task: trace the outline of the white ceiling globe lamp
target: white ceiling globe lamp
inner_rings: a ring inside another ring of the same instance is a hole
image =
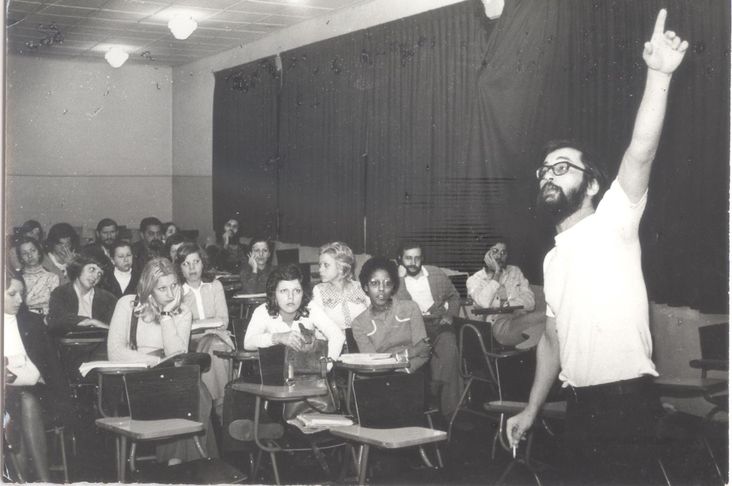
[[[118,68],[122,66],[127,60],[129,58],[129,54],[119,47],[114,46],[110,48],[104,56],[108,63],[114,68]]]
[[[198,24],[191,16],[179,15],[168,21],[168,26],[171,32],[176,39],[183,40],[187,39],[197,28]]]

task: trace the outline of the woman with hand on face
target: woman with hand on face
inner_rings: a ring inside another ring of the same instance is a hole
[[[47,252],[41,264],[48,270],[59,275],[60,284],[68,283],[71,279],[67,275],[67,266],[74,258],[79,250],[79,236],[75,231],[72,226],[67,223],[57,223],[50,228],[47,239],[45,243]]]
[[[143,268],[137,288],[137,295],[124,296],[118,301],[111,321],[107,344],[109,361],[144,363],[155,366],[163,359],[174,355],[188,352],[192,317],[191,311],[182,301],[182,291],[177,274],[172,263],[166,258],[157,257],[150,260]],[[193,439],[183,439],[157,447],[157,456],[159,461],[167,461],[171,463],[199,458]],[[201,398],[199,415],[205,424],[211,423],[206,419],[211,413],[211,397],[206,387],[201,386]],[[214,457],[218,454],[214,438],[209,426],[205,443],[206,450],[210,457]]]
[[[359,284],[354,278],[355,259],[351,250],[344,242],[332,242],[320,247],[319,266],[321,282],[313,288],[313,302],[317,305],[342,329],[350,328],[353,319],[367,309],[370,304],[368,298]]]
[[[240,275],[242,286],[241,292],[247,294],[260,293],[264,293],[267,281],[273,269],[271,262],[274,250],[274,245],[272,241],[266,238],[256,237],[250,241],[250,250],[248,254],[246,263],[242,265],[242,269]]]
[[[18,259],[22,265],[22,277],[25,283],[26,289],[26,305],[30,311],[42,315],[46,315],[49,310],[49,304],[51,292],[59,285],[59,278],[57,274],[47,271],[41,264],[43,257],[43,252],[40,243],[35,239],[28,237],[22,237],[15,248]]]
[[[166,243],[169,237],[179,233],[179,229],[175,223],[171,222],[163,223],[161,230],[162,230],[162,239],[163,243]]]
[[[117,300],[114,295],[103,289],[96,287],[103,275],[102,264],[90,256],[82,254],[75,257],[67,266],[67,272],[71,282],[61,285],[52,291],[50,298],[47,320],[51,333],[55,335],[63,335],[80,327],[87,327],[108,328]]]
[[[253,313],[244,338],[244,347],[248,350],[255,350],[281,344],[298,351],[302,350],[309,341],[309,337],[303,337],[301,326],[308,331],[314,331],[316,338],[328,340],[328,357],[334,360],[340,355],[345,339],[344,333],[338,327],[318,306],[311,305],[309,297],[302,285],[303,277],[299,267],[293,264],[277,267],[270,274],[266,284],[267,302],[257,307]]]
[[[202,380],[208,389],[213,399],[217,416],[221,419],[223,415],[223,407],[224,389],[229,380],[231,361],[214,356],[214,350],[232,351],[236,348],[227,330],[229,322],[229,315],[223,286],[220,281],[207,278],[207,263],[206,254],[196,243],[186,242],[179,247],[175,260],[176,268],[183,283],[183,302],[191,311],[194,325],[198,324],[217,327],[208,327],[202,335],[192,337],[197,352],[204,352],[211,355],[211,365],[209,370],[202,374]]]

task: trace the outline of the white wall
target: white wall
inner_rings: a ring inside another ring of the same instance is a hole
[[[214,72],[246,63],[291,49],[431,10],[460,2],[465,0],[372,0],[337,12],[331,15],[304,22],[278,32],[258,41],[173,69],[173,219],[184,227],[199,229],[203,238],[212,233],[212,115],[214,80]],[[246,234],[246,227],[241,230]]]
[[[7,226],[11,227],[31,218],[39,220],[47,230],[51,223],[66,221],[75,226],[84,226],[86,235],[102,217],[112,217],[121,224],[136,227],[142,217],[152,214],[164,220],[172,219],[172,69],[167,66],[149,66],[130,64],[115,70],[103,61],[62,60],[34,57],[9,56],[7,62],[6,162],[7,186],[6,202]]]

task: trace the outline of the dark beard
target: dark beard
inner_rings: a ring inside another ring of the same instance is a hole
[[[588,178],[583,177],[582,181],[578,187],[566,194],[562,188],[549,182],[544,187],[550,184],[557,189],[559,194],[556,200],[549,202],[543,196],[543,187],[537,195],[537,207],[541,209],[557,224],[576,212],[581,207],[589,182]]]
[[[406,271],[408,276],[414,277],[420,274],[421,272],[421,265],[420,265],[417,271],[413,273],[412,272],[409,267],[405,266]]]

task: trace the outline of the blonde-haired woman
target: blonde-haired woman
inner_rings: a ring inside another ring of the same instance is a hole
[[[192,319],[192,313],[182,301],[182,290],[173,264],[166,258],[152,258],[145,266],[141,274],[137,289],[137,295],[122,296],[117,303],[110,325],[107,346],[109,361],[140,362],[152,365],[158,364],[163,358],[182,353],[187,353],[188,349]],[[158,460],[173,463],[200,458],[192,439],[184,439],[171,442],[157,447]],[[204,386],[200,386],[200,417],[204,423],[208,423],[212,404],[211,396]],[[218,453],[213,434],[208,426],[204,443],[209,457],[216,457]]]
[[[370,301],[359,284],[354,278],[355,268],[355,259],[352,251],[344,242],[332,242],[324,245],[320,248],[319,261],[319,270],[321,282],[313,288],[313,303],[318,306],[343,330],[350,328],[353,319],[367,309]]]

